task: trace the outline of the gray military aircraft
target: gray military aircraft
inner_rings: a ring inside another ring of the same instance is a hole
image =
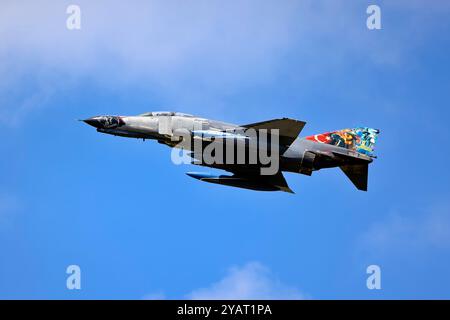
[[[96,116],[82,121],[96,128],[98,132],[124,137],[156,140],[160,143],[173,147],[184,149],[187,153],[192,164],[220,169],[230,172],[232,175],[217,175],[201,172],[187,172],[188,175],[201,181],[255,190],[292,192],[283,176],[282,171],[310,175],[315,171],[325,168],[339,167],[359,190],[367,191],[368,167],[375,157],[373,153],[379,130],[366,127],[338,130],[300,138],[299,135],[306,122],[287,118],[277,119],[243,125],[237,125],[198,117],[184,113],[164,112],[149,112],[135,116]],[[205,152],[209,149],[211,159],[207,159]]]

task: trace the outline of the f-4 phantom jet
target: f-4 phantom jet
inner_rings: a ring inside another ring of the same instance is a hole
[[[366,127],[359,127],[334,131],[303,137],[298,137],[306,122],[287,118],[276,119],[243,125],[237,125],[203,118],[183,113],[162,111],[164,112],[149,112],[135,116],[95,116],[82,121],[96,128],[98,132],[124,137],[155,140],[169,146],[184,150],[192,164],[224,170],[230,173],[226,175],[215,175],[204,172],[187,172],[188,175],[201,181],[254,190],[293,192],[289,187],[282,173],[291,172],[310,175],[315,171],[326,168],[339,167],[359,190],[367,191],[368,177],[368,166],[376,157],[373,153],[379,130]]]

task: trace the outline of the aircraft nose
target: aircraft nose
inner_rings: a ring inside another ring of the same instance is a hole
[[[94,118],[90,118],[83,120],[82,121],[96,128],[101,128],[103,125],[100,120],[100,119],[96,118],[98,117],[92,117]]]

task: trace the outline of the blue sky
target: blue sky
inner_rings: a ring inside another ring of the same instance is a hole
[[[315,299],[450,298],[450,211],[446,141],[449,136],[449,108],[450,5],[442,1],[375,1],[382,9],[382,30],[369,31],[366,27],[368,1],[138,1],[125,5],[118,1],[2,1],[0,13],[0,134],[2,144],[0,171],[0,298],[94,299],[193,298],[311,298]],[[308,176],[289,174],[285,175],[296,194],[256,192],[202,183],[183,174],[199,168],[187,165],[176,166],[170,162],[170,149],[160,144],[101,135],[77,120],[99,114],[135,114],[154,110],[174,110],[239,124],[286,116],[307,121],[303,135],[363,125],[382,129],[377,145],[378,159],[370,166],[369,193],[358,192],[339,169],[324,170]],[[82,269],[82,290],[66,290],[66,266],[77,263]],[[66,6],[76,2],[82,11],[81,30],[66,30]],[[366,268],[375,263],[382,269],[382,290],[366,289]]]

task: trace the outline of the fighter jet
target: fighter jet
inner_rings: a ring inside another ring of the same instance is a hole
[[[355,186],[358,190],[367,191],[368,177],[368,166],[376,157],[373,153],[379,130],[367,127],[359,127],[334,131],[303,137],[298,137],[306,123],[295,119],[283,118],[248,124],[238,125],[217,121],[177,112],[160,111],[144,113],[136,116],[119,116],[109,115],[92,117],[82,121],[96,128],[98,132],[123,137],[154,140],[171,147],[184,150],[192,164],[228,171],[227,175],[216,175],[205,172],[187,172],[187,175],[201,181],[260,191],[281,191],[293,193],[283,176],[283,172],[298,173],[311,176],[313,172],[326,168],[339,167]],[[205,160],[207,150],[211,159]]]

